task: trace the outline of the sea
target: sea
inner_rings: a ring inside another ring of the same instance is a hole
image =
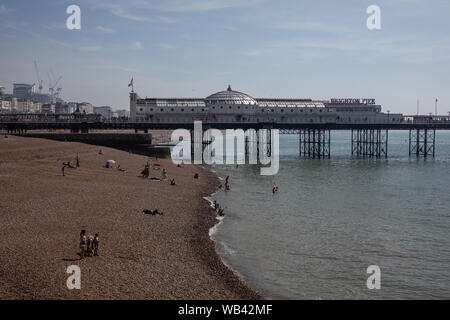
[[[389,131],[388,159],[364,159],[351,157],[351,132],[334,130],[331,134],[331,159],[305,159],[299,157],[298,135],[280,135],[280,170],[275,176],[261,176],[259,165],[214,165],[208,168],[214,171],[222,178],[229,176],[230,192],[217,192],[213,197],[225,211],[225,216],[210,232],[218,252],[225,264],[229,267],[250,286],[269,298],[278,299],[450,299],[450,132],[436,131],[436,158],[408,157],[408,131]],[[277,185],[280,191],[274,195],[271,189]],[[374,289],[374,283],[380,286]]]

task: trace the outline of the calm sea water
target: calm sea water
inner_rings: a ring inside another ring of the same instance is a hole
[[[273,177],[261,176],[257,166],[214,166],[220,177],[230,176],[231,192],[219,192],[214,197],[225,210],[226,215],[213,235],[219,252],[227,265],[236,271],[253,287],[272,298],[296,299],[431,299],[450,298],[450,132],[437,132],[436,159],[408,157],[408,132],[389,132],[389,160],[350,159],[350,132],[332,132],[332,158],[328,160],[298,159],[298,135],[280,136],[281,161],[279,173]],[[378,265],[381,270],[381,290],[367,290],[367,267],[371,265]],[[279,185],[279,194],[272,195],[272,185]]]

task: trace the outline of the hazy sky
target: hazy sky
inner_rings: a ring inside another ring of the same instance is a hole
[[[37,83],[33,61],[37,60],[41,75],[48,87],[48,71],[62,77],[62,97],[69,101],[88,101],[96,105],[110,105],[114,108],[129,108],[127,83],[134,77],[135,89],[141,97],[203,97],[226,88],[229,83],[234,89],[256,97],[287,97],[320,99],[339,98],[376,98],[383,108],[392,112],[415,113],[417,99],[421,100],[421,113],[434,112],[434,100],[438,97],[440,114],[450,112],[450,0],[310,0],[147,0],[69,0],[0,0],[0,82],[10,93],[13,82]],[[366,8],[374,3],[381,7],[381,30],[369,31],[366,26]],[[81,7],[81,30],[67,30],[66,25],[66,9],[71,3]]]

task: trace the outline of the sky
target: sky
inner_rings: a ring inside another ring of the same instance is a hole
[[[421,114],[433,113],[437,97],[439,114],[447,114],[450,110],[450,1],[445,0],[245,0],[34,0],[0,0],[0,83],[11,93],[13,82],[38,83],[33,61],[37,61],[40,75],[44,82],[44,92],[48,86],[48,75],[61,76],[62,98],[67,101],[87,101],[97,106],[109,105],[116,109],[129,109],[129,82],[133,77],[135,90],[142,97],[205,97],[215,92],[225,90],[229,84],[236,90],[257,98],[308,98],[321,100],[335,98],[375,98],[385,111],[415,114],[419,100]],[[66,10],[69,5],[78,5],[81,10],[81,30],[69,30],[66,26],[67,15]],[[369,16],[365,11],[369,5],[378,5],[381,10],[381,30],[368,30],[366,22]]]

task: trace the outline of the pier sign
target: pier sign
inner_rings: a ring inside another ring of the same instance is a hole
[[[371,98],[356,99],[352,98],[346,99],[339,99],[333,98],[335,99],[331,99],[331,103],[334,104],[358,104],[375,105],[375,99]]]

